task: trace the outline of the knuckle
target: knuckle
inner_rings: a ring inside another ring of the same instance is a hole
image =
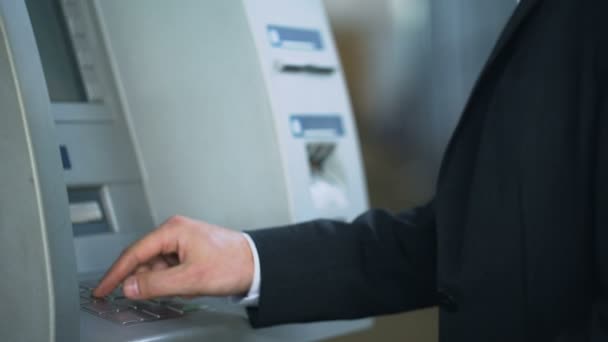
[[[176,215],[171,217],[160,227],[166,230],[176,230],[186,228],[184,227],[189,227],[190,225],[191,220],[186,217],[180,215]]]
[[[168,224],[171,225],[182,225],[186,223],[187,219],[186,217],[179,215],[173,215],[175,216],[171,216],[167,221]]]

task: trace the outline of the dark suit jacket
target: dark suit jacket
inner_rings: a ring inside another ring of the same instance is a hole
[[[391,313],[440,304],[440,337],[443,342],[500,341],[608,341],[608,18],[608,0],[523,0],[501,37],[474,90],[444,158],[434,202],[424,207],[397,215],[378,210],[367,212],[350,224],[327,221],[316,221],[283,228],[250,232],[260,253],[262,283],[259,307],[250,309],[250,321],[257,327],[283,323],[352,318]]]

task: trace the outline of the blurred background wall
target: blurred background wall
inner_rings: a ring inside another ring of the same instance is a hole
[[[371,205],[397,211],[424,203],[433,196],[436,178],[443,151],[457,122],[472,87],[501,31],[516,5],[516,0],[324,0],[328,11],[349,87],[359,131],[368,183]],[[438,340],[437,309],[431,309],[376,319],[375,329],[331,341],[335,342],[376,341],[402,341],[433,342]]]

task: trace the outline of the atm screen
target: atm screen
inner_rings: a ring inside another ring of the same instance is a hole
[[[87,102],[88,100],[82,77],[66,20],[59,0],[27,0],[26,2],[38,47],[50,96],[52,102]]]

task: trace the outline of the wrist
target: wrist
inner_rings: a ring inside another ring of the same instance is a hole
[[[253,260],[253,273],[252,282],[245,296],[241,296],[237,300],[240,305],[247,306],[257,306],[259,301],[261,284],[261,278],[260,263],[257,248],[252,238],[246,233],[241,234],[244,236],[248,243],[250,251],[252,252]]]
[[[239,241],[238,250],[243,254],[241,258],[242,262],[240,264],[239,270],[237,273],[240,277],[238,284],[239,294],[244,296],[248,295],[254,282],[255,268],[254,252],[251,245],[250,239],[246,234],[242,233],[239,237]]]

